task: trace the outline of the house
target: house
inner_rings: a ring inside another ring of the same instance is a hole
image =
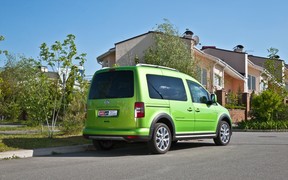
[[[263,90],[267,89],[267,83],[270,77],[271,77],[271,73],[265,68],[265,63],[270,59],[266,57],[262,57],[251,55],[249,55],[245,52],[243,52],[243,45],[239,45],[234,48],[234,51],[221,49],[214,46],[203,46],[201,50],[206,53],[219,58],[231,66],[238,72],[244,76],[244,82],[238,86],[245,92],[250,94],[254,92],[254,93],[258,94],[262,92]],[[284,78],[287,70],[284,60],[278,59],[273,59],[273,66],[277,72],[273,74],[279,77],[280,81],[280,86],[285,86],[287,83],[287,79]],[[234,90],[236,89],[230,88],[228,84],[236,84],[228,80],[224,82],[227,84],[226,90]]]
[[[51,71],[49,71],[47,66],[39,66],[40,71],[46,75],[49,80],[54,81],[60,80],[61,85],[66,85],[68,79],[70,74],[71,70],[70,68],[59,68],[57,72]],[[84,78],[84,67],[82,66],[76,66],[76,65],[73,67],[77,67],[77,74],[82,77]],[[76,89],[79,89],[79,83],[77,79],[76,79],[73,87]],[[87,81],[92,78],[91,76],[84,80],[86,80]]]
[[[229,88],[235,90],[239,87],[233,84],[243,84],[245,81],[245,77],[226,62],[221,59],[217,57],[204,52],[200,50],[196,47],[197,43],[193,37],[193,33],[187,30],[182,38],[187,44],[187,45],[191,51],[191,53],[197,61],[198,66],[199,70],[199,80],[210,92],[214,92],[218,90],[225,89],[225,77],[233,82],[229,84]],[[154,41],[154,35],[158,32],[150,31],[149,32],[133,37],[117,43],[115,43],[115,47],[111,48],[106,52],[98,57],[97,58],[97,62],[103,66],[101,67],[112,67],[116,64],[120,66],[129,65],[135,65],[135,59],[141,63],[144,63],[144,54],[147,49],[153,45]]]
[[[245,114],[235,118],[238,120],[247,119],[250,108],[250,94],[254,93],[258,94],[267,88],[267,82],[270,74],[265,70],[264,65],[265,62],[268,58],[259,57],[250,55],[243,51],[244,46],[238,45],[232,50],[219,49],[214,46],[203,46],[201,50],[196,47],[199,41],[199,37],[193,36],[193,32],[187,30],[182,38],[186,43],[191,52],[191,54],[197,62],[197,66],[199,74],[198,80],[211,92],[216,93],[220,104],[224,105],[227,101],[227,93],[236,93],[241,95],[241,100],[240,104],[245,104],[246,106]],[[154,36],[159,32],[149,31],[149,32],[115,43],[115,46],[97,58],[97,62],[103,66],[101,67],[113,67],[114,65],[125,66],[134,66],[137,62],[144,63],[144,55],[146,50],[154,44]],[[284,70],[278,73],[282,75],[285,70],[288,72],[288,65],[284,66],[285,65],[284,61],[279,59],[275,64],[280,64],[283,69]]]

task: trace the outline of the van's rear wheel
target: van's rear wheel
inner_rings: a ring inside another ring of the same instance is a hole
[[[152,153],[160,154],[164,154],[165,153],[170,149],[171,145],[172,142],[170,128],[169,130],[168,126],[162,123],[157,123],[155,126],[152,136],[152,138],[148,143],[149,149],[150,149]]]
[[[93,140],[93,144],[96,149],[99,150],[109,150],[113,148],[114,144],[115,143],[111,140]]]

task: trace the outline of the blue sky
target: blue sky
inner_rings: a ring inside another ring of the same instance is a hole
[[[115,43],[138,35],[149,31],[156,27],[156,24],[162,24],[164,18],[168,19],[182,33],[187,27],[200,37],[200,42],[202,46],[215,46],[219,48],[231,50],[240,43],[248,53],[258,56],[268,57],[267,49],[271,47],[279,49],[278,55],[288,63],[288,1],[284,0],[276,0],[272,1],[264,0],[259,1],[243,0],[234,1],[228,0],[208,0],[204,1],[194,0],[181,0],[177,1],[167,0],[53,0],[0,0],[0,35],[5,36],[5,41],[0,43],[0,49],[6,49],[13,53],[23,55],[37,59],[39,56],[39,46],[44,42],[51,46],[56,40],[63,41],[69,33],[76,35],[76,44],[80,53],[87,53],[87,61],[85,67],[87,75],[91,75],[101,67],[97,64],[96,57],[113,47]],[[0,66],[3,66],[3,54],[0,58]]]

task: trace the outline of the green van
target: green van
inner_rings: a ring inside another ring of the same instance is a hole
[[[170,148],[172,143],[176,143],[179,140],[183,140],[199,138],[213,138],[216,145],[227,145],[232,134],[231,127],[231,119],[228,110],[223,107],[216,102],[216,95],[212,94],[210,95],[202,85],[193,78],[174,69],[160,66],[144,64],[139,64],[135,66],[119,67],[102,69],[96,72],[93,78],[90,88],[87,105],[87,118],[83,134],[85,138],[92,139],[94,146],[98,149],[107,150],[112,148],[116,141],[139,142],[147,142],[151,152],[161,154],[166,153]]]

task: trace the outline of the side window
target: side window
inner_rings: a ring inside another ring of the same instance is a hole
[[[187,101],[187,98],[186,93],[182,79],[178,78],[170,77],[166,76],[154,75],[150,75],[148,74],[147,76],[146,74],[149,93],[150,98],[157,99],[166,99],[170,100]]]
[[[187,81],[189,88],[191,94],[192,100],[194,103],[207,103],[207,102],[209,99],[209,93],[200,85],[192,81],[187,80]]]

